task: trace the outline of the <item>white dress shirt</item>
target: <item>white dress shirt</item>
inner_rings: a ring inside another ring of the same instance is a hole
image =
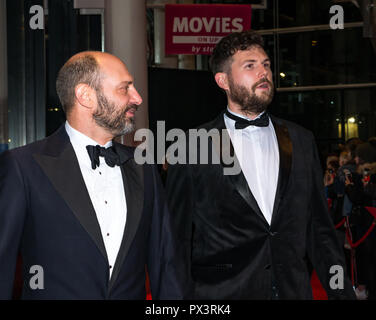
[[[279,153],[278,142],[272,122],[266,127],[249,126],[246,128],[238,130],[235,129],[235,121],[224,115],[224,121],[234,147],[235,153],[239,161],[240,166],[252,193],[267,222],[271,224],[274,203],[278,180],[279,168]],[[242,115],[234,113],[228,109],[229,112],[239,117],[250,120]],[[261,113],[257,118],[262,115]]]
[[[127,216],[127,207],[121,170],[119,166],[109,167],[105,162],[104,157],[99,157],[100,161],[100,165],[93,171],[90,159],[86,147],[88,145],[98,145],[98,143],[70,126],[67,121],[65,127],[78,160],[79,166],[98,220],[108,258],[110,274],[111,275],[122,240]],[[111,140],[104,145],[100,146],[107,148],[113,145]]]

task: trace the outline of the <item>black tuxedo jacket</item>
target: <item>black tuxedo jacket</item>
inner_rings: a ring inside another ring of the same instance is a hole
[[[53,135],[41,141],[3,153],[0,157],[0,299],[11,299],[17,255],[21,251],[23,264],[23,289],[22,298],[29,299],[145,299],[145,274],[146,267],[149,274],[153,299],[182,299],[179,273],[181,260],[177,258],[173,231],[170,227],[169,215],[158,173],[155,168],[149,165],[137,165],[133,157],[134,149],[114,142],[115,147],[127,161],[121,167],[127,204],[127,218],[123,238],[110,281],[109,279],[109,265],[98,221],[81,173],[78,162],[68,136],[63,126]],[[34,289],[30,285],[30,279],[37,274],[31,269],[34,265],[43,267],[43,289]]]
[[[242,173],[234,175],[224,175],[224,161],[218,164],[178,164],[169,166],[166,185],[169,205],[174,218],[174,226],[179,230],[181,250],[185,253],[186,267],[185,272],[190,280],[189,287],[193,299],[311,299],[312,295],[307,260],[311,261],[320,279],[330,298],[355,298],[351,284],[345,273],[344,289],[330,289],[330,278],[339,274],[330,267],[338,265],[345,271],[345,263],[327,207],[322,179],[322,173],[313,136],[310,132],[292,123],[273,117],[272,119],[279,145],[280,164],[278,183],[271,224],[267,223]],[[208,138],[207,141],[198,141],[197,152],[199,160],[200,147],[204,142],[217,153],[222,155],[223,143],[214,143],[215,139]],[[217,119],[200,127],[207,130],[216,129],[226,129],[222,113]],[[230,143],[229,148],[234,149]]]

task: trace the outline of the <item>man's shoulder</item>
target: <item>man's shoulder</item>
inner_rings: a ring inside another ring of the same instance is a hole
[[[223,111],[222,113],[218,115],[213,119],[207,122],[206,122],[194,127],[193,126],[190,128],[184,131],[180,131],[181,133],[177,135],[178,137],[177,143],[178,142],[182,140],[179,140],[179,139],[183,139],[185,142],[187,138],[188,139],[197,139],[197,136],[206,137],[207,134],[211,134],[214,130],[218,130],[219,133],[221,129],[226,129],[223,118]]]
[[[295,137],[295,136],[301,138],[311,139],[313,138],[313,134],[311,131],[296,123],[288,120],[276,117],[272,115],[271,114],[271,118],[274,124],[276,124],[281,125],[286,127],[291,135]]]
[[[22,167],[27,168],[33,161],[33,155],[40,153],[43,149],[44,139],[39,141],[38,141],[22,146],[11,149],[4,152],[0,154],[0,164],[1,170],[10,171],[15,168],[20,168]]]
[[[34,155],[32,154],[47,152],[51,153],[50,148],[46,147],[51,146],[58,147],[58,143],[64,143],[67,138],[69,142],[69,138],[63,136],[64,133],[61,130],[63,129],[59,129],[49,136],[34,142],[29,143],[25,145],[17,147],[7,151],[3,152],[4,155],[8,155],[16,158],[21,157],[25,160],[28,155]]]
[[[37,153],[41,150],[42,150],[47,138],[43,138],[45,139],[40,140],[21,146],[11,149],[3,153],[5,154],[9,154],[10,156],[19,157],[24,157],[28,155],[33,155],[31,154]]]
[[[221,112],[221,113],[211,120],[200,125],[194,128],[194,129],[199,130],[201,129],[208,130],[208,131],[212,129],[224,129],[226,128],[224,122],[224,112]]]

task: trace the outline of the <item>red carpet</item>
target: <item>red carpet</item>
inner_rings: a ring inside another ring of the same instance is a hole
[[[314,300],[328,300],[327,294],[326,293],[321,284],[320,280],[319,280],[315,271],[313,271],[311,279],[311,282],[313,297]]]

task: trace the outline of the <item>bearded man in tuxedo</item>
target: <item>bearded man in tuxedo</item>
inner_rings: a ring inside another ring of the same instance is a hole
[[[137,164],[134,158],[134,149],[115,142],[114,138],[130,132],[134,129],[134,116],[142,100],[135,87],[133,78],[123,61],[110,54],[101,52],[82,52],[71,57],[60,70],[56,83],[57,91],[68,120],[54,134],[43,140],[5,152],[0,157],[0,299],[11,299],[17,257],[20,251],[22,258],[23,282],[22,299],[145,299],[145,281],[147,269],[153,299],[182,299],[183,293],[179,273],[181,268],[170,223],[170,218],[158,172],[154,166]],[[32,277],[42,276],[34,283]]]
[[[186,159],[201,159],[202,151],[200,146],[207,145],[221,161],[192,164],[177,163],[169,166],[167,174],[167,191],[169,204],[174,220],[174,225],[180,236],[179,241],[185,256],[185,274],[190,280],[188,286],[193,299],[312,299],[308,261],[312,264],[330,299],[355,299],[354,292],[345,270],[345,262],[327,207],[318,154],[312,133],[296,124],[274,117],[266,111],[272,100],[274,92],[270,59],[263,48],[263,39],[253,30],[228,35],[217,44],[210,59],[210,63],[217,85],[226,92],[228,103],[227,108],[215,120],[198,127],[202,130],[224,133],[217,139],[208,134],[206,140],[197,142],[195,151],[189,148]],[[241,169],[234,174],[224,174],[227,163],[221,156],[233,152]],[[185,138],[191,141],[192,136]]]

